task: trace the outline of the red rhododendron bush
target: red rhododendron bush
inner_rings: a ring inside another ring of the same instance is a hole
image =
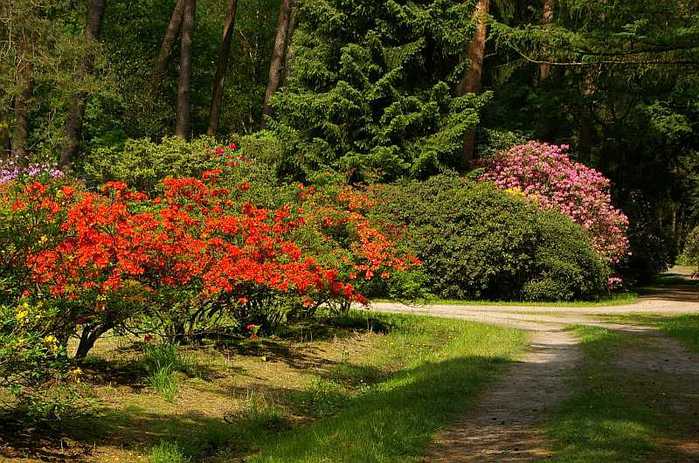
[[[389,280],[392,274],[418,264],[414,258],[396,248],[394,237],[400,230],[371,222],[363,212],[370,205],[363,192],[341,189],[321,193],[302,186],[261,187],[241,178],[253,162],[236,155],[233,148],[216,150],[215,155],[221,157],[221,168],[204,172],[199,178],[166,178],[157,194],[150,197],[119,182],[109,182],[98,191],[90,191],[78,184],[65,179],[13,181],[0,187],[0,209],[7,220],[0,238],[6,246],[1,255],[4,271],[0,278],[12,279],[12,288],[24,300],[48,300],[61,306],[61,322],[56,336],[63,344],[76,331],[82,332],[77,357],[83,357],[102,333],[114,328],[153,325],[174,337],[193,336],[197,328],[208,327],[216,320],[227,319],[239,329],[249,323],[279,323],[291,317],[312,313],[320,307],[347,309],[352,302],[365,303],[362,288],[374,280]],[[271,191],[271,195],[258,202],[254,196],[260,187]],[[262,207],[260,203],[280,203],[275,207]]]
[[[618,263],[628,251],[628,242],[626,234],[628,226],[628,219],[624,214],[613,206],[609,191],[610,181],[599,172],[573,161],[566,154],[567,146],[559,146],[536,142],[530,142],[499,153],[484,162],[487,170],[479,179],[494,182],[499,188],[523,195],[537,203],[542,209],[554,209],[566,215],[589,232],[594,248],[610,263]]]

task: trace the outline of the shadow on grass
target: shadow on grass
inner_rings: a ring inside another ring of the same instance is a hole
[[[336,415],[320,420],[308,426],[284,433],[274,445],[266,448],[264,452],[249,461],[256,462],[332,461],[355,462],[391,461],[400,462],[421,457],[436,431],[463,413],[485,383],[494,378],[497,372],[512,360],[500,357],[460,357],[438,362],[430,362],[413,369],[404,370],[356,397],[348,399],[346,406]]]
[[[586,463],[661,461],[673,462],[694,461],[690,455],[683,452],[681,446],[663,445],[669,442],[696,437],[695,420],[697,409],[692,412],[690,403],[677,403],[673,395],[679,393],[681,386],[675,379],[658,371],[623,368],[623,351],[635,345],[634,334],[615,332],[600,328],[588,327],[579,327],[575,330],[582,340],[582,346],[585,356],[583,367],[576,371],[569,384],[574,394],[565,401],[548,427],[548,433],[555,443],[556,457],[550,461]]]
[[[4,425],[0,434],[5,443],[24,455],[30,455],[43,461],[82,461],[88,459],[92,445],[121,447],[125,442],[137,448],[146,448],[164,441],[176,442],[194,462],[223,450],[231,458],[253,455],[264,447],[266,456],[252,461],[303,461],[323,455],[333,461],[404,461],[403,457],[420,456],[436,430],[463,412],[479,389],[511,360],[499,357],[463,357],[436,362],[426,363],[416,368],[403,370],[355,397],[340,397],[342,403],[336,414],[287,432],[290,426],[274,406],[267,407],[263,404],[227,421],[195,414],[162,415],[134,407],[119,411],[104,412],[97,416],[66,421],[48,437],[39,429],[19,434]],[[259,394],[287,398],[287,403],[298,403],[298,398],[289,397],[289,390],[269,388],[261,390]],[[69,442],[84,451],[70,456],[60,450],[60,442]],[[375,373],[359,368],[347,375],[353,378]]]

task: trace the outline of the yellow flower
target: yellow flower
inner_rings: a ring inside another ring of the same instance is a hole
[[[16,319],[19,321],[21,321],[28,317],[29,313],[28,310],[22,309],[24,310],[20,310],[16,315]]]
[[[80,378],[82,374],[82,370],[79,368],[75,368],[69,371],[70,378],[71,377],[74,381],[79,382],[80,382]]]
[[[44,343],[48,345],[52,345],[57,343],[57,339],[56,337],[52,335],[47,335],[49,336],[44,337]]]
[[[48,237],[46,235],[42,235],[39,240],[39,244],[44,244],[48,241]]]
[[[512,187],[507,189],[506,188],[505,192],[513,196],[518,197],[522,197],[526,195],[517,187]]]

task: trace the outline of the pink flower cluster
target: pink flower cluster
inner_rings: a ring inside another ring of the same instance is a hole
[[[584,165],[571,160],[566,153],[569,147],[565,145],[558,146],[533,141],[526,144],[513,147],[485,161],[487,172],[481,176],[480,180],[494,182],[499,188],[526,196],[545,209],[555,209],[566,215],[589,232],[595,249],[611,263],[617,263],[628,251],[628,240],[626,234],[629,219],[620,211],[613,206],[609,191],[610,181],[599,172]]]
[[[8,160],[0,164],[0,185],[16,179],[19,177],[37,177],[45,174],[52,178],[58,178],[63,176],[63,172],[52,166],[45,164],[34,164],[24,167],[13,160]]]

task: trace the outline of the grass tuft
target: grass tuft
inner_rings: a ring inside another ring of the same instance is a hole
[[[189,457],[185,456],[184,452],[176,442],[166,441],[162,441],[156,446],[152,448],[149,457],[149,463],[187,463],[191,461]]]
[[[144,349],[143,364],[148,374],[147,381],[148,385],[164,397],[168,402],[174,402],[179,388],[176,372],[182,372],[194,377],[196,369],[196,364],[192,358],[182,355],[178,350],[178,346],[172,344],[164,343],[162,344],[145,345]]]

